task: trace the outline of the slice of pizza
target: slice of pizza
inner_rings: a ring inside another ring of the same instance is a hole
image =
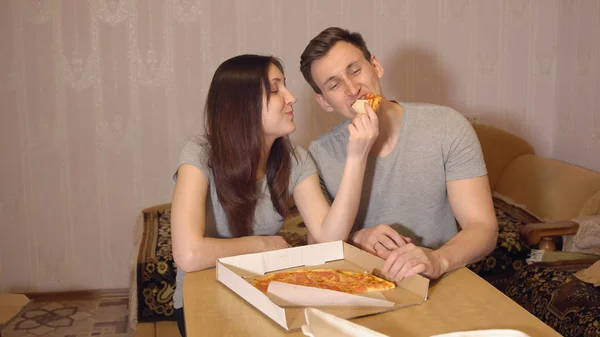
[[[377,291],[383,291],[395,288],[396,284],[371,274],[353,272],[336,269],[298,269],[300,270],[276,272],[259,277],[251,281],[251,284],[266,294],[270,282],[275,281],[298,285],[338,291],[352,294]]]
[[[369,104],[377,114],[378,111],[382,100],[382,97],[378,95],[373,93],[368,93],[364,98],[356,100],[354,104],[352,105],[352,109],[356,111],[358,113],[368,113],[365,109],[364,104],[365,102]]]

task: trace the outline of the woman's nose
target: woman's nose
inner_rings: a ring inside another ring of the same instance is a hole
[[[294,95],[290,92],[288,90],[288,94],[286,98],[286,103],[290,105],[291,105],[295,104],[297,100],[296,99]]]

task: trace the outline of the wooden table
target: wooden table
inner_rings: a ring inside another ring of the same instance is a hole
[[[356,323],[390,336],[428,336],[456,331],[487,329],[514,329],[519,330],[533,337],[540,336],[548,337],[561,335],[552,329],[467,268],[461,268],[431,283],[428,300],[423,304],[386,313],[350,320]],[[187,335],[191,337],[202,336],[304,336],[300,330],[287,331],[226,287],[216,280],[215,268],[187,274],[184,281],[184,306],[187,330]]]

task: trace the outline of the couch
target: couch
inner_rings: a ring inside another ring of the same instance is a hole
[[[562,162],[536,155],[531,145],[522,139],[508,132],[483,124],[475,124],[474,128],[481,143],[499,224],[499,237],[496,249],[487,257],[478,263],[469,267],[502,291],[511,276],[524,265],[531,252],[531,247],[535,240],[531,243],[526,240],[532,238],[547,242],[547,234],[557,235],[572,234],[577,228],[569,221],[579,216],[600,214],[600,173]],[[530,229],[529,237],[525,237],[521,234],[526,228]],[[546,223],[532,228],[531,223]]]
[[[528,224],[570,220],[578,216],[600,214],[600,173],[535,155],[533,148],[521,138],[491,126],[476,124],[474,128],[480,140],[485,159],[497,217],[499,222],[499,237],[496,249],[483,260],[467,266],[506,294],[508,288],[514,293],[511,297],[525,307],[535,300],[529,298],[521,300],[518,295],[523,290],[517,286],[531,271],[526,261],[535,242],[528,242],[527,237],[520,234]],[[170,243],[170,203],[144,209],[138,221],[136,245],[132,256],[130,309],[131,326],[135,328],[136,322],[174,321],[172,306],[175,270]],[[306,230],[299,215],[295,213],[287,220],[281,233],[293,246],[306,244]],[[562,233],[555,228],[550,231],[543,229],[538,236],[540,240],[551,234]],[[550,319],[543,313],[537,316],[548,323]],[[561,270],[570,281],[569,271]],[[554,329],[560,329],[560,324],[553,324]],[[573,227],[571,223],[567,230],[573,232]],[[586,289],[591,290],[585,285],[579,285]]]
[[[475,124],[474,128],[481,142],[499,222],[499,238],[497,247],[486,259],[469,267],[537,317],[565,336],[600,336],[600,290],[574,277],[573,273],[589,266],[598,260],[600,256],[533,263],[525,263],[533,248],[551,250],[560,249],[563,235],[574,235],[580,226],[572,220],[585,216],[600,215],[600,173],[562,162],[536,155],[528,143],[516,136],[490,126]],[[512,217],[508,224],[498,211],[500,207],[505,209]],[[568,258],[573,254],[565,253]]]

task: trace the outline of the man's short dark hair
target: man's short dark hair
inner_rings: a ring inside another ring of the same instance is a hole
[[[342,41],[347,42],[355,46],[361,50],[365,58],[370,62],[371,60],[371,54],[367,48],[366,43],[360,33],[354,32],[337,27],[329,27],[320,33],[310,41],[301,56],[300,65],[300,69],[305,79],[311,86],[316,93],[320,94],[322,93],[312,77],[311,68],[313,62],[320,59],[326,55],[336,43]]]

